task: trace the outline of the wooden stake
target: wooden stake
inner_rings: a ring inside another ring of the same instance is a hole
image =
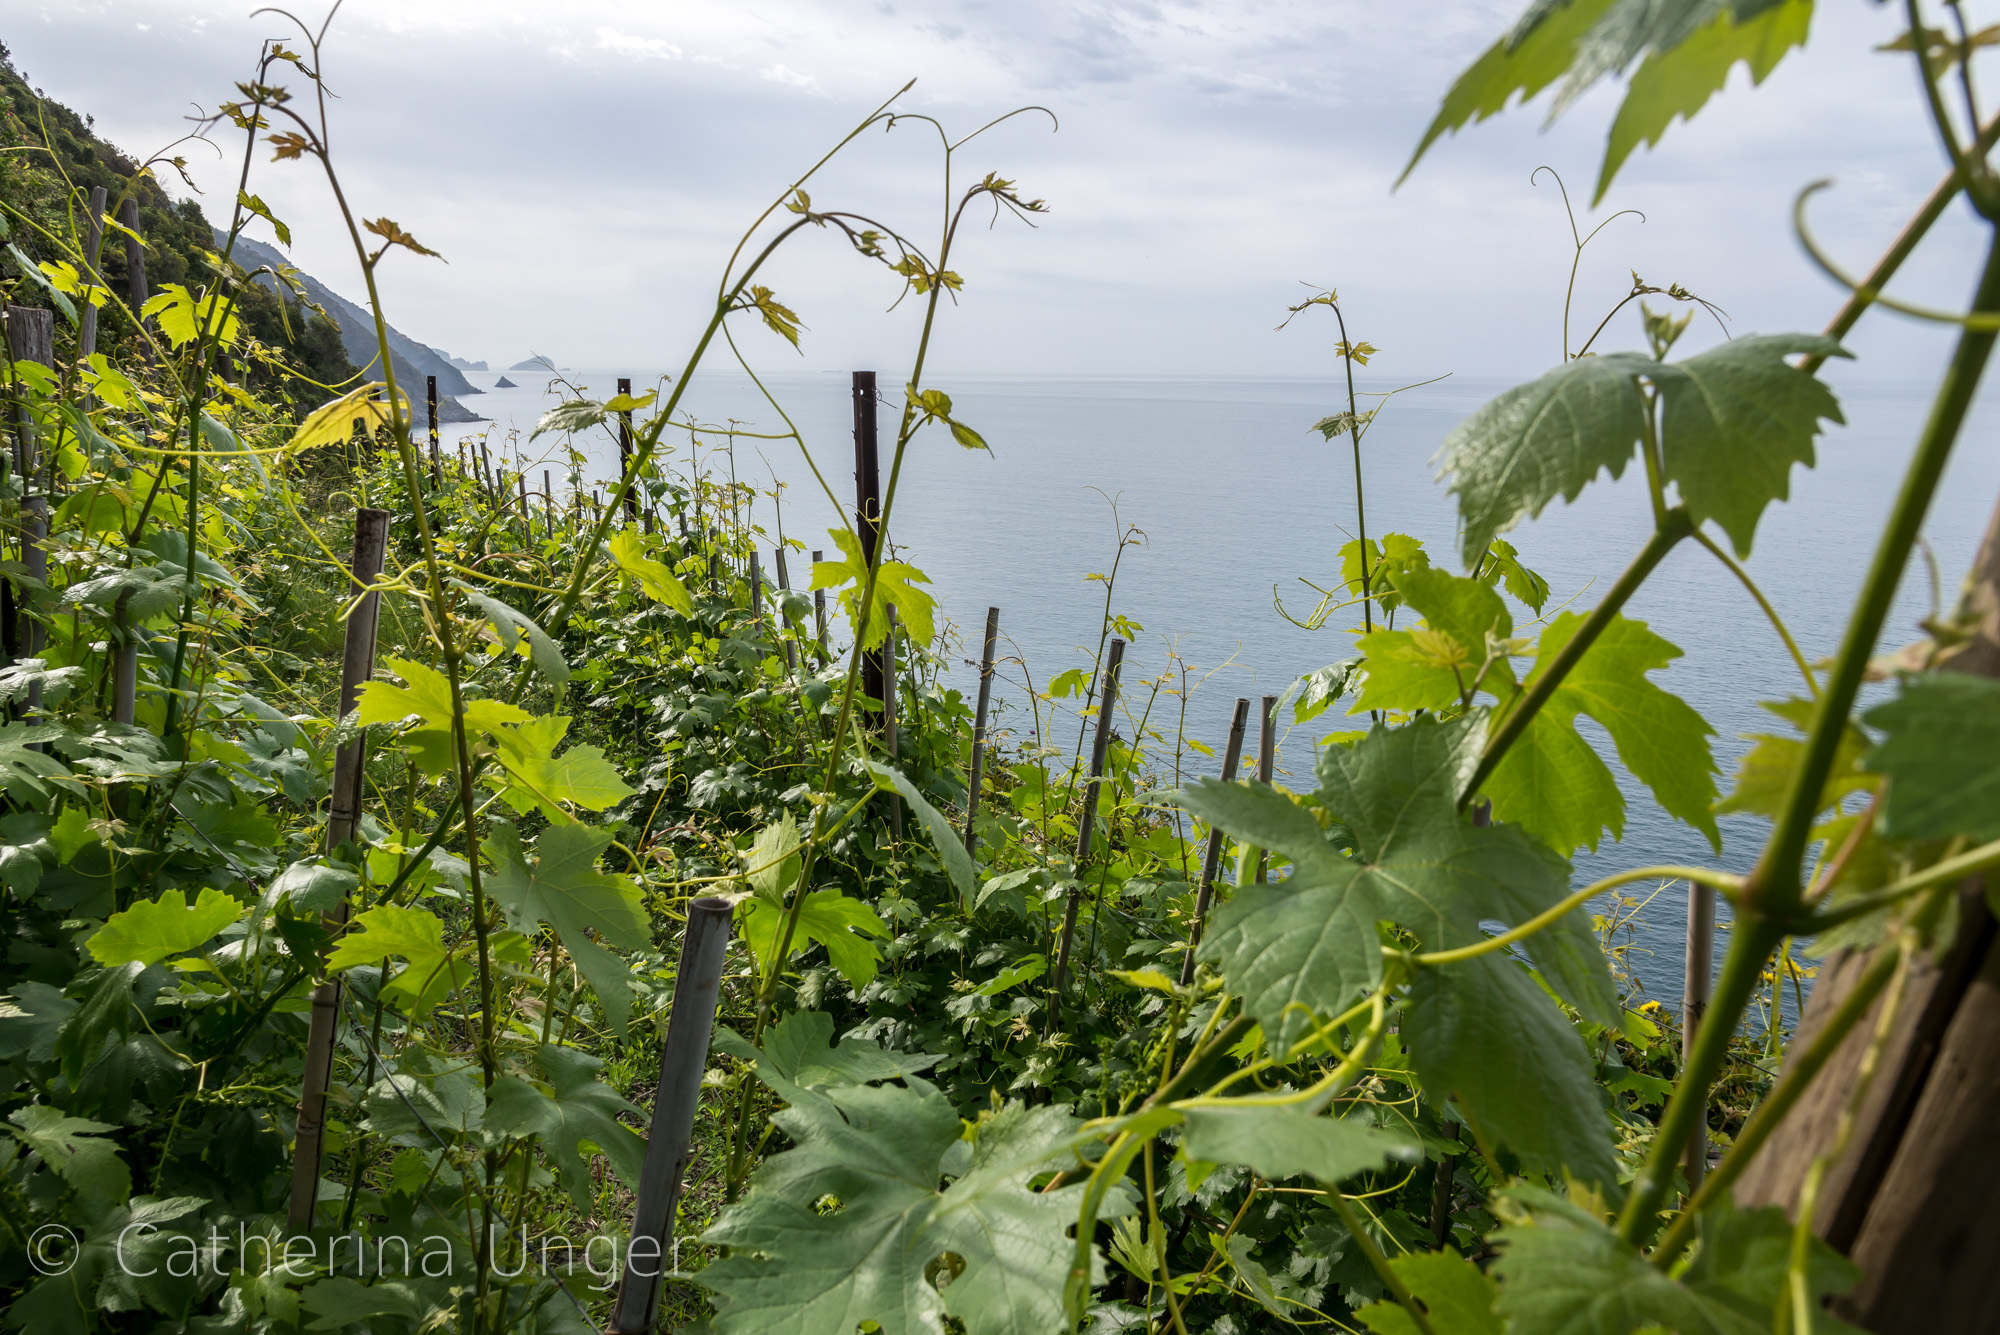
[[[895,610],[892,604],[887,610],[888,626],[882,648],[882,659],[884,667],[883,720],[883,740],[886,763],[893,767],[899,764],[898,708],[899,682],[896,665],[898,622]],[[899,794],[891,793],[889,797],[889,812],[892,838],[899,843],[903,840],[902,804]]]
[[[88,279],[95,285],[102,285],[100,266],[104,234],[103,217],[108,197],[107,190],[100,186],[91,188],[88,204],[88,228],[86,244],[86,267]],[[99,317],[99,309],[94,303],[85,302],[80,314],[79,341],[79,359],[86,362],[96,349]]]
[[[1699,1026],[1705,1015],[1711,995],[1717,893],[1712,887],[1690,883],[1685,941],[1684,988],[1681,1019],[1683,1031],[1682,1060],[1685,1064],[1693,1050]],[[1706,1116],[1698,1120],[1685,1149],[1685,1170],[1690,1190],[1699,1186],[1706,1172],[1708,1143]]]
[[[608,1335],[646,1335],[655,1323],[662,1274],[678,1268],[672,1248],[674,1218],[690,1154],[690,1145],[718,1002],[721,976],[731,930],[733,904],[722,898],[698,898],[690,905],[676,976],[676,982],[623,1275]]]
[[[42,462],[34,423],[25,404],[20,404],[16,415],[15,466],[25,491],[20,504],[21,548],[24,573],[33,584],[24,584],[18,601],[14,643],[21,659],[40,657],[42,646],[42,624],[27,611],[31,587],[47,585],[47,501],[41,485]],[[54,369],[54,311],[11,305],[6,308],[6,343],[11,360],[33,362]],[[30,685],[24,715],[31,720],[38,716],[41,699],[40,684]]]
[[[830,658],[828,635],[828,619],[826,593],[825,588],[815,588],[814,593],[814,602],[818,656],[823,666]],[[815,566],[823,560],[823,552],[815,549],[811,554]]]
[[[292,1228],[309,1228],[313,1219],[323,1149],[325,1104],[330,1081],[342,984],[337,978],[322,977],[314,989],[296,1126],[294,1166],[287,1217]],[[345,718],[354,711],[361,689],[372,676],[379,608],[379,593],[363,591],[379,578],[383,565],[390,514],[382,509],[357,509],[351,564],[351,595],[356,599],[346,623],[338,717]],[[324,848],[330,854],[352,839],[359,817],[366,753],[364,733],[336,751]],[[327,919],[330,927],[346,922],[348,905],[343,901]]]
[[[1184,985],[1191,983],[1195,972],[1195,953],[1200,941],[1210,907],[1219,870],[1224,833],[1220,827],[1212,826],[1206,844],[1201,875],[1186,954],[1183,958],[1180,981]],[[1240,767],[1250,702],[1245,696],[1236,700],[1221,770],[1223,782],[1234,782]]]
[[[964,838],[967,854],[977,866],[977,841],[976,824],[983,777],[988,715],[997,646],[999,608],[990,605],[987,613],[970,757],[967,811]]]
[[[1261,700],[1257,779],[1268,786],[1274,777],[1276,733],[1274,715],[1278,697],[1274,695],[1264,695]],[[1255,874],[1255,883],[1266,883],[1267,877],[1268,853],[1260,851]]]
[[[429,374],[426,378],[426,394],[429,452],[434,485],[440,485],[442,477],[438,415],[437,377]]]
[[[874,565],[882,541],[877,416],[877,379],[874,371],[854,371],[851,388],[856,465],[856,525],[865,563]],[[883,650],[863,650],[861,687],[864,694],[877,700],[883,700],[886,665]]]
[[[621,480],[630,472],[633,449],[631,412],[625,411],[619,414],[620,423],[618,437]],[[637,523],[639,516],[636,497],[634,493],[635,479],[623,483],[623,503],[629,520]],[[616,383],[618,395],[630,397],[631,392],[631,378],[619,378]]]
[[[1119,675],[1126,643],[1122,638],[1111,639],[1102,678],[1088,784],[1086,788],[1075,859],[1077,881],[1067,892],[1065,913],[1051,987],[1048,1032],[1053,1033],[1060,1025],[1062,997],[1083,886],[1081,880],[1093,841],[1095,820],[1119,683]]]
[[[762,578],[758,551],[753,547],[749,554],[748,575],[752,624],[762,624]]]
[[[798,664],[795,620],[787,614],[784,627],[783,640],[788,673],[796,676]],[[781,545],[773,549],[778,585],[781,592],[788,594],[791,590],[786,549]]]

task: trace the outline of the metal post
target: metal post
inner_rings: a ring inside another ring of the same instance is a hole
[[[635,522],[639,519],[636,497],[633,489],[636,479],[627,479],[627,475],[630,471],[633,449],[631,412],[625,411],[619,414],[620,423],[618,436],[621,479],[625,479],[623,496],[625,509],[629,519]],[[631,393],[631,378],[619,378],[616,383],[618,395],[629,397]]]
[[[977,866],[977,842],[976,825],[983,774],[988,715],[998,635],[999,611],[998,606],[990,606],[987,612],[970,759],[967,810],[964,838],[967,853]]]
[[[1274,715],[1278,697],[1274,695],[1264,695],[1261,700],[1257,780],[1267,785],[1273,781],[1275,760],[1275,724]],[[1268,853],[1260,850],[1255,875],[1256,883],[1265,883],[1267,878]]]
[[[874,565],[883,535],[881,531],[881,497],[878,448],[876,373],[872,371],[852,372],[852,398],[857,487],[856,524],[865,563]],[[862,653],[862,693],[878,701],[884,699],[884,653],[879,649]],[[854,627],[857,636],[862,627]]]
[[[1075,861],[1078,877],[1082,875],[1092,846],[1095,820],[1119,682],[1119,675],[1126,643],[1122,638],[1112,638],[1097,697],[1098,713],[1089,774],[1080,823]],[[1053,1033],[1060,1023],[1063,990],[1082,890],[1080,881],[1068,890],[1064,918],[1051,987],[1048,1032]]]
[[[1180,980],[1183,985],[1191,983],[1195,972],[1195,952],[1200,942],[1219,870],[1221,852],[1225,836],[1220,826],[1212,826],[1207,839],[1187,951],[1183,959]],[[1240,767],[1250,702],[1245,696],[1236,700],[1220,776],[1224,782],[1234,781]]]
[[[674,1217],[690,1153],[690,1144],[717,1006],[723,962],[731,930],[733,905],[722,898],[699,898],[689,908],[648,1141],[635,1206],[625,1268],[609,1329],[610,1335],[644,1335],[655,1323],[661,1276],[675,1262],[670,1250]]]
[[[314,987],[296,1128],[294,1165],[287,1218],[292,1228],[310,1227],[313,1218],[323,1149],[325,1103],[330,1082],[341,987],[339,979],[323,977]],[[373,673],[380,593],[363,592],[379,578],[383,565],[390,514],[382,509],[357,509],[349,591],[356,600],[347,618],[339,700],[339,718],[354,712],[360,691]],[[351,839],[359,816],[365,760],[365,735],[360,735],[336,752],[324,848],[330,853]],[[332,926],[345,922],[348,908],[344,900],[327,919]]]

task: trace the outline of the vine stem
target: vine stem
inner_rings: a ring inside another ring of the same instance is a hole
[[[1657,878],[1689,880],[1731,894],[1741,886],[1741,877],[1696,867],[1665,865],[1639,868],[1616,874],[1581,888],[1548,910],[1508,931],[1464,947],[1412,956],[1412,961],[1420,965],[1435,966],[1454,963],[1507,948],[1549,926],[1603,892],[1630,882]]]
[[[1491,776],[1505,754],[1591,646],[1615,618],[1621,609],[1675,545],[1695,531],[1685,508],[1677,507],[1667,511],[1642,549],[1548,667],[1505,715],[1500,727],[1488,741],[1476,769],[1459,797],[1458,807],[1464,811]]]
[[[1362,462],[1359,448],[1362,432],[1353,375],[1353,347],[1345,327],[1343,314],[1334,300],[1327,303],[1333,311],[1341,333],[1343,360],[1350,408],[1349,427],[1356,483],[1357,531],[1362,580],[1362,604],[1364,616],[1364,633],[1372,633],[1372,590],[1368,565],[1368,541],[1366,531]]]
[[[1352,1206],[1336,1187],[1325,1192],[1325,1198],[1339,1216],[1357,1245],[1397,1302],[1409,1316],[1422,1335],[1437,1335],[1426,1313],[1402,1279],[1389,1264],[1386,1257],[1367,1234]]]
[[[1745,905],[1787,917],[1797,912],[1802,894],[1802,865],[1820,799],[1872,653],[1933,496],[1967,414],[1996,339],[1996,330],[1963,329],[1847,628],[1775,830],[1744,888]],[[2000,231],[1991,236],[1972,310],[1982,312],[2000,311]]]
[[[1760,984],[1765,961],[1788,933],[1784,924],[1749,908],[1739,912],[1706,1020],[1698,1029],[1695,1043],[1619,1219],[1619,1234],[1634,1247],[1642,1244],[1670,1187],[1675,1167],[1699,1117],[1706,1115],[1709,1090],[1722,1066],[1739,1021]]]
[[[1820,687],[1807,660],[1784,622],[1766,596],[1744,567],[1698,527],[1692,535],[1696,541],[1713,555],[1734,575],[1756,602],[1783,643],[1800,672],[1812,697],[1816,700],[1820,693]]]

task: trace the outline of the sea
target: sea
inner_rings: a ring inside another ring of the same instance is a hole
[[[1116,569],[1109,610],[1134,626],[1124,678],[1128,695],[1162,674],[1187,684],[1184,731],[1220,755],[1236,697],[1252,698],[1253,755],[1257,696],[1282,693],[1304,674],[1351,657],[1358,616],[1340,611],[1317,630],[1299,626],[1338,577],[1338,550],[1360,527],[1349,442],[1323,440],[1313,424],[1346,406],[1345,385],[1330,378],[1132,378],[945,376],[933,380],[990,449],[965,449],[940,425],[920,433],[906,449],[889,522],[896,555],[922,569],[956,638],[953,677],[970,691],[987,607],[1001,609],[1003,725],[1022,738],[1033,730],[1027,695],[1074,666],[1089,670],[1106,610],[1106,577]],[[1812,661],[1833,655],[1927,408],[1932,385],[1837,382],[1845,424],[1826,423],[1813,469],[1793,469],[1790,498],[1766,509],[1747,566]],[[752,519],[768,533],[832,551],[827,531],[855,491],[850,378],[845,372],[765,378],[783,416],[745,375],[696,374],[680,406],[698,429],[671,431],[668,463],[759,488]],[[1683,542],[1625,608],[1683,651],[1654,681],[1690,701],[1713,726],[1718,789],[1725,794],[1752,734],[1787,730],[1761,703],[1803,694],[1802,677],[1752,599],[1713,555]],[[1432,460],[1451,427],[1514,382],[1455,377],[1386,398],[1361,444],[1367,533],[1415,535],[1440,564],[1458,565],[1455,505]],[[1927,518],[1925,552],[1912,561],[1881,640],[1884,651],[1923,638],[1919,622],[1940,603],[1949,610],[2000,496],[2000,391],[1978,404]],[[1590,608],[1646,540],[1651,517],[1638,464],[1616,484],[1601,476],[1572,504],[1556,503],[1506,536],[1553,590],[1543,615]],[[535,372],[468,374],[485,392],[464,401],[490,421],[442,428],[446,447],[483,435],[491,452],[551,474],[560,501],[567,467],[558,436],[529,439],[539,416],[569,395],[608,398],[623,375],[642,392],[662,384],[660,370],[634,367]],[[1579,724],[1618,776],[1628,804],[1624,834],[1574,856],[1576,884],[1640,865],[1695,862],[1747,871],[1769,827],[1758,817],[1723,816],[1719,855],[1702,834],[1665,816],[1620,765],[1608,738],[1586,718]],[[1647,996],[1673,1008],[1681,997],[1687,887],[1628,886],[1644,903],[1632,918],[1627,962]],[[1279,782],[1307,787],[1323,735],[1367,726],[1340,704],[1305,726],[1280,715]],[[586,487],[616,476],[616,443],[603,432],[581,440]],[[901,398],[895,374],[882,374],[883,484]],[[1183,702],[1162,691],[1150,720],[1171,742]],[[1184,773],[1216,772],[1219,763],[1190,752]],[[1073,716],[1049,740],[1074,745]],[[805,562],[794,553],[792,576],[803,587]],[[1363,395],[1397,387],[1364,379]]]

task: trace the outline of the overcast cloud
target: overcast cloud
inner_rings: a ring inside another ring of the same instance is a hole
[[[1545,133],[1539,105],[1442,141],[1400,192],[1390,188],[1451,79],[1505,28],[1520,4],[1267,0],[1161,3],[942,0],[928,4],[769,0],[754,4],[354,0],[340,12],[326,50],[338,164],[358,210],[394,217],[450,263],[396,256],[384,272],[391,319],[415,337],[501,367],[537,349],[570,366],[679,365],[697,332],[735,235],[791,177],[909,78],[919,82],[899,103],[962,132],[1020,104],[1042,104],[1061,118],[1019,117],[965,151],[964,179],[997,169],[1052,206],[1035,231],[1010,222],[968,236],[954,263],[968,284],[937,345],[944,372],[1293,375],[1325,369],[1330,325],[1272,332],[1303,280],[1338,285],[1355,334],[1386,349],[1376,368],[1394,376],[1534,374],[1555,362],[1570,240],[1554,188],[1529,186],[1536,165],[1556,165],[1583,209],[1618,90],[1601,88]],[[1848,0],[1824,0],[1810,46],[1753,93],[1739,68],[1725,97],[1629,164],[1606,206],[1645,211],[1608,229],[1585,261],[1578,308],[1601,312],[1637,270],[1651,282],[1682,282],[1728,309],[1739,332],[1819,327],[1839,295],[1809,269],[1789,231],[1791,198],[1810,179],[1839,181],[1814,214],[1826,242],[1861,268],[1942,172],[1906,60],[1869,51],[1898,30],[1894,14]],[[95,117],[100,131],[135,153],[166,143],[190,109],[224,100],[281,21],[213,0],[15,3],[2,33],[33,84]],[[914,310],[883,314],[894,287],[880,271],[815,235],[780,259],[770,281],[809,325],[803,360],[765,333],[743,336],[762,364],[792,370],[907,363]],[[940,181],[935,139],[911,123],[858,142],[812,190],[816,204],[876,214],[921,237],[936,233]],[[254,187],[292,224],[295,260],[340,291],[361,295],[324,183],[301,164],[258,164]],[[1934,361],[1938,332],[1879,318],[1856,335],[1857,374],[1896,379]],[[1918,299],[1961,301],[1974,230],[1954,218],[1913,265],[1903,287]],[[226,215],[235,171],[235,146],[189,154],[211,218]]]

